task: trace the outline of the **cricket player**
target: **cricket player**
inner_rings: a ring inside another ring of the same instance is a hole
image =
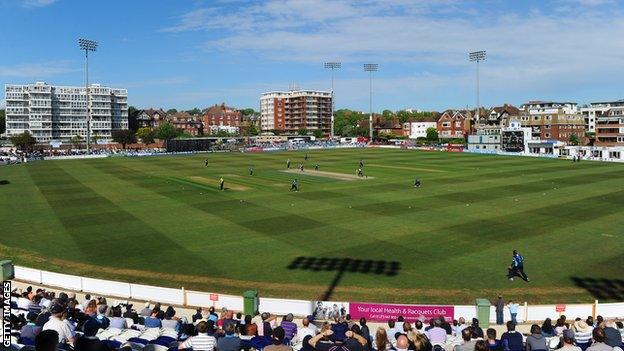
[[[289,158],[287,161],[287,169],[290,169],[290,166],[291,162]]]
[[[515,250],[513,250],[512,261],[511,266],[508,267],[508,274],[507,276],[509,280],[513,281],[515,276],[518,276],[525,281],[529,281],[528,277],[524,271],[523,262],[524,264],[524,257]]]
[[[293,191],[298,192],[298,183],[297,179],[293,179],[291,183],[291,186],[290,191]]]
[[[419,188],[421,185],[421,183],[419,179],[417,177],[414,181],[414,186],[415,188]]]
[[[221,177],[219,183],[219,190],[223,191],[224,189],[224,181],[223,177]]]
[[[357,172],[357,176],[359,177],[363,177],[364,176],[362,168],[360,168],[362,167],[358,168]]]
[[[204,162],[206,168],[208,165],[208,159],[206,158]]]
[[[251,167],[249,169],[249,175],[252,176],[254,175],[254,169],[255,168]]]
[[[315,171],[318,171],[319,169],[319,164],[315,164],[315,168],[314,166]]]

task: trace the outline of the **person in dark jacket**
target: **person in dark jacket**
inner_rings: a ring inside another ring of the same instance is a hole
[[[473,334],[474,332],[473,338],[484,338],[484,335],[483,330],[479,325],[479,321],[477,318],[473,318],[472,320]]]
[[[501,343],[504,351],[524,351],[523,339],[522,334],[515,330],[515,324],[509,320],[506,324],[507,328],[506,332],[502,334],[501,339]]]
[[[547,345],[546,338],[542,335],[542,331],[539,325],[533,324],[530,329],[531,334],[526,339],[526,351],[539,350],[547,350],[549,349]]]
[[[504,323],[504,313],[503,315],[505,303],[501,295],[498,295],[498,299],[497,299],[495,307],[496,313],[496,324],[499,325],[503,325]]]

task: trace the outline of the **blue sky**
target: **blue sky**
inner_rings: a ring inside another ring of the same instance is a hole
[[[624,98],[624,2],[615,0],[504,1],[500,0],[463,1],[449,0],[278,0],[256,1],[219,0],[119,0],[97,1],[71,0],[0,0],[3,22],[0,28],[0,84],[42,81],[55,84],[83,85],[83,55],[75,43],[80,36],[99,41],[100,47],[90,61],[92,82],[128,88],[130,104],[138,107],[193,108],[224,102],[233,106],[258,108],[260,93],[271,90],[285,90],[293,83],[305,89],[330,89],[330,73],[323,68],[323,61],[342,61],[342,69],[335,74],[336,106],[368,110],[368,76],[361,70],[364,62],[377,62],[380,70],[374,76],[374,110],[412,108],[441,110],[475,105],[475,65],[468,62],[467,53],[473,50],[487,50],[488,58],[481,66],[481,103],[486,106],[508,103],[519,104],[531,99],[573,100],[582,103],[593,101]]]

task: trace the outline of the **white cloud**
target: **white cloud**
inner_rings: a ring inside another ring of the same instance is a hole
[[[73,67],[68,61],[57,61],[53,62],[41,63],[21,64],[12,66],[0,66],[0,77],[8,77],[27,78],[40,79],[72,72],[80,71],[82,69]]]
[[[23,6],[28,8],[43,7],[51,5],[57,1],[58,0],[23,0],[22,3]]]

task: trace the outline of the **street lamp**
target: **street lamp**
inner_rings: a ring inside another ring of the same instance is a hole
[[[331,69],[331,96],[332,100],[331,111],[331,129],[330,134],[332,140],[334,137],[334,70],[336,69],[340,69],[341,67],[341,63],[339,62],[325,62],[324,67],[327,69]]]
[[[369,72],[370,82],[370,92],[369,101],[370,107],[369,126],[369,130],[370,142],[372,142],[373,138],[373,118],[372,97],[372,72],[374,72],[378,71],[378,64],[374,63],[367,63],[363,65],[363,67],[364,71]]]
[[[478,119],[480,111],[479,90],[479,63],[480,61],[484,61],[486,58],[486,51],[482,50],[483,51],[478,51],[470,52],[469,54],[469,58],[470,62],[476,62],[476,66],[477,86],[477,103],[476,118]]]
[[[87,133],[86,142],[87,150],[87,154],[91,153],[90,152],[90,136],[91,129],[90,122],[91,122],[90,115],[90,97],[89,90],[88,67],[88,51],[96,51],[98,44],[97,42],[92,40],[80,38],[78,41],[80,49],[85,51],[85,77],[86,99],[87,107],[86,105]]]

